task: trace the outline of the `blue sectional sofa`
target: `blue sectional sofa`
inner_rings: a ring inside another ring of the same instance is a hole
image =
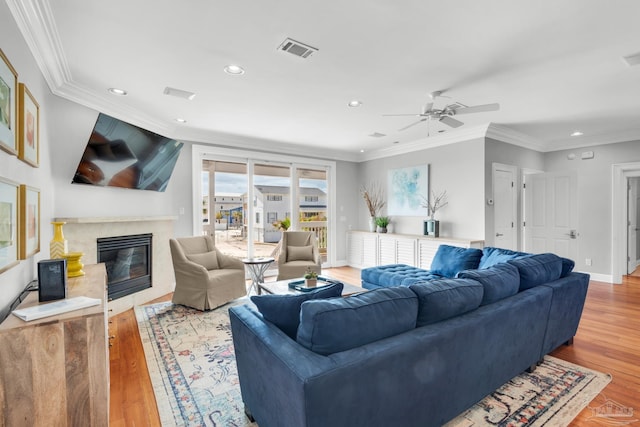
[[[246,305],[234,307],[229,310],[241,390],[246,412],[254,417],[260,427],[343,426],[441,426],[521,372],[536,365],[543,356],[575,335],[583,308],[589,280],[589,275],[570,271],[560,258],[552,254],[539,254],[497,263],[485,268],[460,271],[457,278],[443,278],[400,286],[382,288],[345,298],[327,298],[327,293],[339,295],[340,289],[323,289],[324,297],[311,294],[292,296],[269,295],[252,297],[256,306]]]

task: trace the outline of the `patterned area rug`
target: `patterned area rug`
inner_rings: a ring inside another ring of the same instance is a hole
[[[168,302],[135,307],[136,316],[160,415],[163,426],[257,426],[245,417],[239,386],[228,314],[229,307],[250,302],[247,298],[242,298],[215,310],[202,312]],[[543,364],[532,373],[517,376],[463,414],[448,423],[447,427],[494,426],[566,426],[611,380],[610,376],[547,356]]]

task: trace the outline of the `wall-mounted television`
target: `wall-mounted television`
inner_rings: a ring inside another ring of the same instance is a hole
[[[183,143],[165,137],[101,113],[98,117],[84,152],[73,178],[72,183],[119,187],[158,191],[165,191],[181,150]]]

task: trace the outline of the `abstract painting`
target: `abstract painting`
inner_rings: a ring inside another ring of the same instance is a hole
[[[19,245],[18,238],[18,225],[19,221],[18,208],[19,192],[18,194],[19,184],[0,177],[0,273],[18,264],[18,249]]]
[[[410,167],[389,170],[388,175],[388,193],[387,214],[391,216],[425,216],[427,209],[421,206],[423,196],[428,194],[428,183],[429,165],[419,165]]]
[[[20,202],[21,206],[20,213],[21,228],[20,233],[20,259],[26,259],[40,251],[40,191],[38,189],[24,185],[20,185]]]
[[[17,130],[16,132],[17,118],[16,110],[17,102],[17,72],[12,66],[8,59],[0,48],[0,149],[15,155],[17,152]]]

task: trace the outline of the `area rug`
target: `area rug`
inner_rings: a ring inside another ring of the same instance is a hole
[[[228,311],[231,306],[250,303],[247,298],[242,298],[215,310],[202,312],[168,302],[134,307],[161,420],[163,426],[258,426],[249,421],[244,413],[235,361]],[[447,424],[447,427],[511,426],[566,426],[610,381],[612,377],[548,356],[532,374],[525,373],[516,377],[461,415]]]

